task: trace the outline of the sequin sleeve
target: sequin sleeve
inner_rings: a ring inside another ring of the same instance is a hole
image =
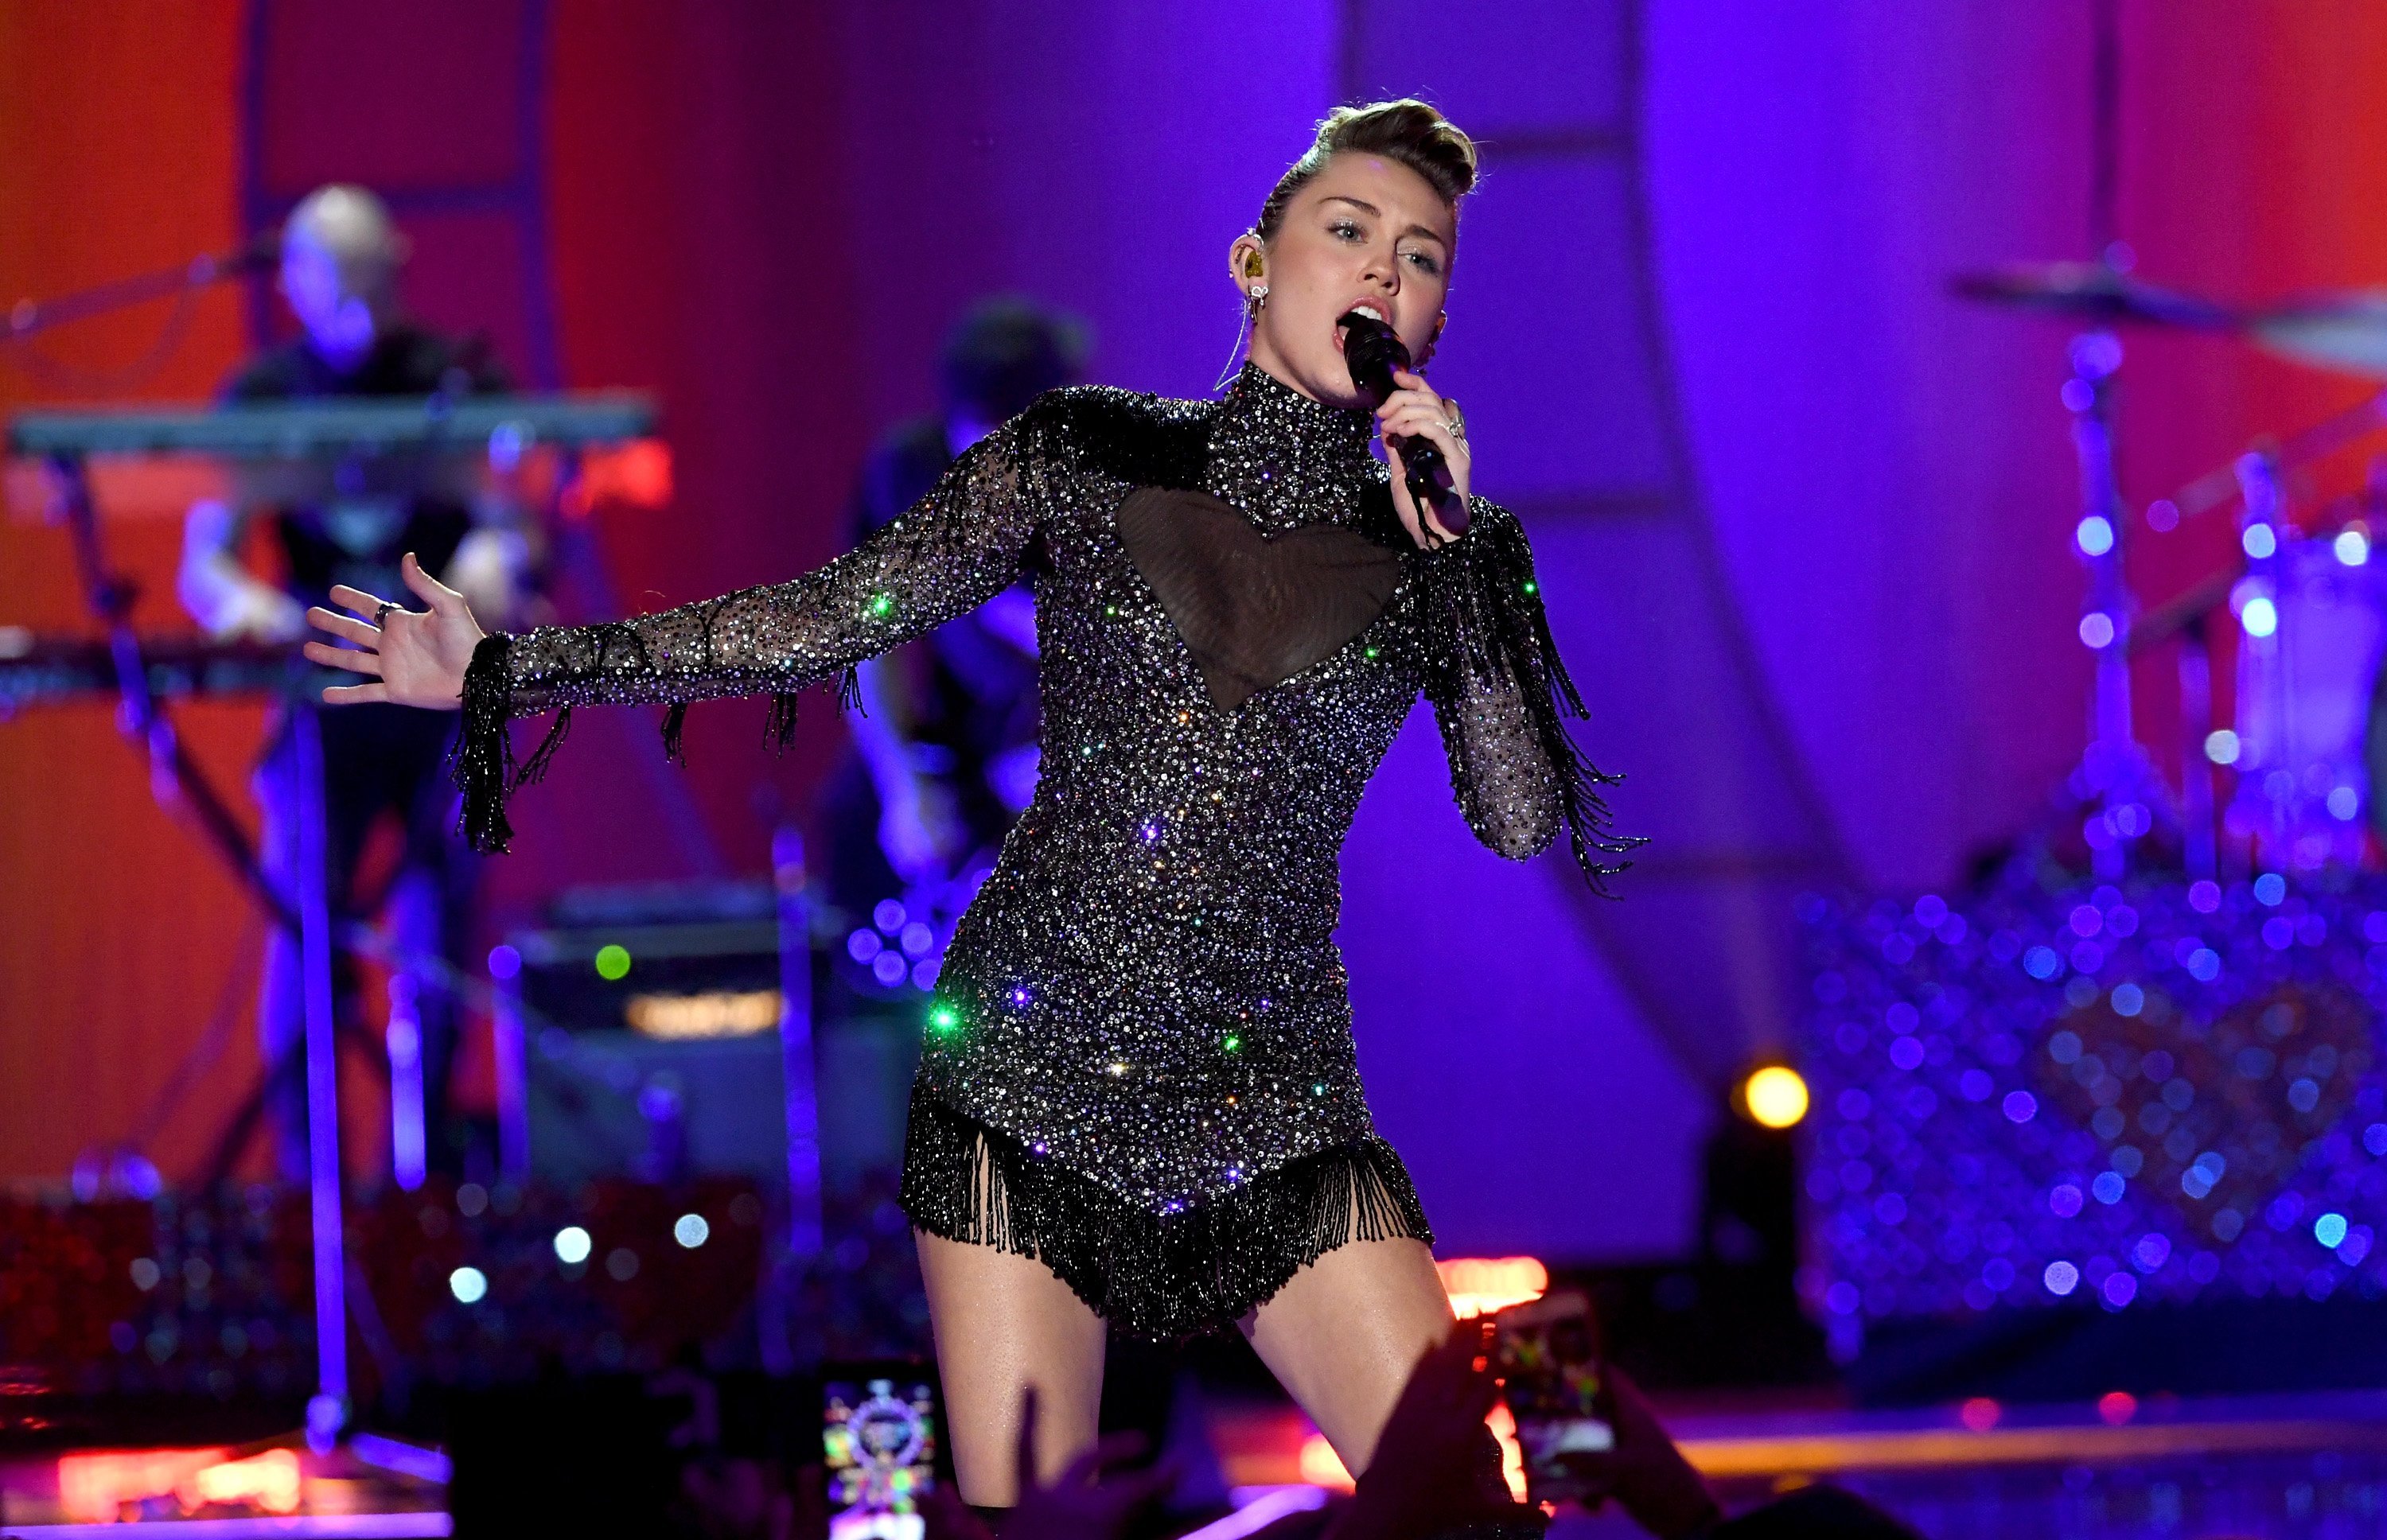
[[[915,506],[848,553],[804,575],[629,620],[488,637],[479,647],[467,673],[454,769],[464,796],[463,830],[475,848],[501,852],[512,836],[502,803],[513,789],[540,776],[578,705],[666,702],[665,745],[675,755],[686,704],[720,696],[773,695],[773,730],[783,739],[794,722],[794,694],[973,610],[1016,580],[1041,515],[1042,475],[1036,431],[1023,420],[1006,425],[965,453]],[[557,710],[558,721],[536,753],[516,766],[506,728],[510,718]]]
[[[1479,497],[1471,500],[1472,522],[1464,537],[1417,558],[1427,659],[1427,692],[1435,709],[1460,809],[1481,841],[1503,856],[1522,861],[1542,852],[1564,827],[1576,863],[1596,890],[1606,892],[1605,880],[1625,868],[1610,859],[1642,841],[1615,834],[1598,788],[1615,781],[1597,768],[1572,738],[1565,720],[1587,715],[1550,633],[1529,544],[1519,522],[1506,510]]]

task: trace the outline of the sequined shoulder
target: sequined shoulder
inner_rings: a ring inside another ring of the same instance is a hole
[[[1080,473],[1134,486],[1196,486],[1201,483],[1210,426],[1219,412],[1219,403],[1169,398],[1102,385],[1072,385],[1049,391],[1037,398],[1017,421],[1023,441]]]

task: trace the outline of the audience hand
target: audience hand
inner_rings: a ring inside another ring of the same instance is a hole
[[[1118,1540],[1135,1516],[1176,1483],[1177,1471],[1165,1460],[1146,1471],[1124,1469],[1144,1452],[1144,1439],[1136,1433],[1113,1434],[1070,1463],[1050,1487],[1038,1483],[1034,1456],[1037,1410],[1032,1388],[1024,1395],[1017,1450],[1017,1503],[1003,1524],[1000,1540]],[[939,1486],[923,1505],[929,1540],[991,1540],[991,1533],[949,1486]]]
[[[1522,1519],[1529,1512],[1511,1501],[1486,1459],[1492,1439],[1484,1423],[1497,1390],[1489,1368],[1491,1322],[1487,1319],[1459,1322],[1446,1341],[1423,1355],[1392,1412],[1349,1507],[1330,1533],[1333,1540],[1409,1540],[1471,1521]]]
[[[1633,1382],[1611,1364],[1603,1369],[1614,1424],[1615,1446],[1608,1455],[1585,1458],[1585,1464],[1605,1468],[1609,1495],[1640,1525],[1661,1540],[1686,1540],[1722,1517],[1711,1494],[1658,1420],[1653,1408]]]

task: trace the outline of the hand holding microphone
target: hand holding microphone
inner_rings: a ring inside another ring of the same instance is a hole
[[[1432,527],[1455,537],[1464,534],[1470,521],[1464,426],[1454,405],[1435,396],[1422,378],[1411,372],[1409,352],[1387,322],[1356,309],[1337,320],[1345,334],[1345,360],[1355,386],[1379,410],[1385,444],[1394,458],[1399,488],[1421,533]]]

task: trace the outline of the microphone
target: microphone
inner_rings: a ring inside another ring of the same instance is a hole
[[[1380,406],[1397,390],[1394,371],[1411,368],[1411,355],[1389,323],[1354,309],[1338,318],[1337,325],[1345,332],[1345,358],[1353,384],[1375,406]],[[1463,535],[1471,517],[1463,499],[1451,498],[1434,476],[1446,466],[1443,453],[1432,441],[1408,435],[1388,435],[1403,461],[1406,484],[1421,513],[1431,507],[1441,524],[1455,535]]]

